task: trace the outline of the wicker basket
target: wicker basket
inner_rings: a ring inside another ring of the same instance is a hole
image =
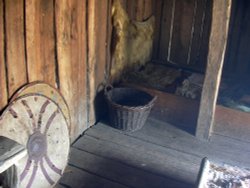
[[[110,85],[105,87],[105,97],[107,101],[109,108],[110,123],[114,127],[121,130],[128,131],[135,131],[141,129],[145,123],[152,107],[157,97],[154,97],[143,91],[131,88],[114,88]]]

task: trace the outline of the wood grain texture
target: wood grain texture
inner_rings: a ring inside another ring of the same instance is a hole
[[[144,3],[145,0],[134,0],[136,1],[134,9],[135,11],[135,20],[138,21],[143,21],[144,19],[144,5],[145,1]]]
[[[207,64],[207,60],[209,44],[209,39],[211,31],[211,28],[213,3],[212,1],[207,0],[206,5],[205,14],[204,12],[204,17],[203,32],[202,36],[200,49],[199,54],[199,66],[197,66],[198,70],[205,73],[206,68]]]
[[[217,105],[215,113],[214,127],[213,130],[214,133],[239,140],[250,142],[249,133],[250,135],[250,125],[249,127],[250,118],[249,113],[244,112],[228,108],[218,105]]]
[[[158,58],[159,48],[160,38],[161,22],[162,10],[163,2],[165,1],[161,0],[157,0],[155,1],[154,1],[153,5],[152,9],[153,7],[153,14],[155,17],[155,29],[153,43],[153,48],[152,57],[153,59],[157,59]]]
[[[192,38],[192,26],[193,28],[194,15],[196,8],[195,6],[196,0],[186,0],[180,1],[176,0],[175,3],[175,7],[173,27],[173,32],[170,45],[171,50],[170,57],[170,61],[174,62],[174,63],[179,65],[183,64],[187,64],[188,62],[189,49],[191,44]]]
[[[150,113],[152,117],[159,120],[173,124],[176,126],[189,132],[194,135],[198,115],[199,109],[199,102],[195,100],[191,100],[183,97],[168,93],[136,85],[128,84],[125,85],[125,86],[142,90],[152,95],[153,96],[157,96],[157,99]]]
[[[207,51],[209,38],[211,19],[211,11],[210,6],[211,8],[212,1],[204,0],[185,0],[181,1],[175,0],[164,1],[158,0],[154,2],[154,13],[156,16],[156,30],[154,43],[153,60],[166,64],[177,65],[178,67],[187,68],[195,71],[204,72],[205,70],[207,55]]]
[[[143,128],[139,131],[131,133],[125,133],[126,137],[127,136],[131,137],[131,140],[135,139],[139,140],[170,149],[191,155],[195,156],[200,158],[200,160],[205,156],[219,163],[226,163],[234,165],[243,166],[241,165],[250,166],[249,157],[248,157],[250,153],[249,148],[242,150],[242,148],[234,147],[235,148],[217,144],[213,142],[200,140],[195,137],[187,132],[180,129],[171,124],[153,119],[149,118]],[[106,131],[110,126],[103,126],[101,129],[99,126],[99,137],[105,137],[108,139],[112,138],[113,143],[120,143],[116,140],[120,138],[114,132],[112,137],[108,136]],[[191,159],[186,158],[188,163],[195,164]],[[121,131],[117,131],[115,128],[111,130],[123,134]],[[241,152],[245,153],[242,155],[235,155],[235,153],[239,153]],[[97,126],[93,128],[97,129]],[[178,155],[175,156],[178,158]]]
[[[249,143],[240,142],[231,145],[230,143],[234,143],[234,139],[228,140],[223,143],[217,139],[216,140],[208,141],[199,140],[194,136],[168,123],[149,118],[144,127],[140,130],[132,133],[120,131],[102,123],[98,123],[97,125],[86,131],[84,136],[73,146],[93,154],[110,159],[113,161],[117,161],[127,165],[139,168],[145,171],[147,171],[184,182],[193,184],[199,169],[201,159],[206,156],[210,159],[219,163],[224,163],[241,166],[249,166]],[[86,139],[86,135],[92,138],[92,143]],[[244,147],[238,147],[239,143],[244,143]],[[235,153],[239,153],[242,152],[242,155],[235,155]]]
[[[28,78],[30,82],[40,80],[52,85],[56,87],[55,60],[55,47],[54,24],[54,10],[53,1],[49,0],[26,0],[25,3],[26,19],[25,23],[26,31],[27,56]]]
[[[207,5],[207,0],[196,0],[195,3],[195,7],[193,21],[192,29],[191,34],[191,43],[189,47],[189,51],[188,56],[187,63],[192,66],[195,66],[195,68],[204,67],[204,65],[199,65],[202,64],[206,64],[206,61],[199,61],[200,59],[200,55],[202,38],[204,34],[204,29],[205,17]]]
[[[179,188],[183,187],[183,183],[177,181],[153,174],[154,173],[147,172],[113,160],[101,157],[97,155],[87,152],[72,148],[71,151],[71,155],[69,163],[70,165],[77,166],[80,168],[93,173],[94,174],[99,174],[100,176],[110,180],[129,187],[154,187],[161,188],[166,187],[167,184],[170,187],[174,187]],[[186,187],[192,187],[187,185]]]
[[[107,179],[96,175],[92,173],[76,167],[70,165],[70,166],[67,167],[63,176],[60,181],[61,186],[65,188],[83,187],[90,188],[104,187],[109,188],[126,188],[127,186],[122,185],[116,182],[111,181]]]
[[[233,74],[238,77],[245,76],[249,75],[248,74],[250,69],[248,61],[249,57],[249,53],[247,53],[248,49],[248,44],[250,40],[248,33],[249,33],[249,29],[250,29],[248,21],[250,17],[249,11],[250,9],[250,5],[249,1],[245,0],[241,1],[237,1],[233,0],[232,3],[232,9],[230,26],[229,33],[229,38],[228,45],[225,57],[225,61],[224,70],[225,75],[229,75]]]
[[[101,130],[97,129],[92,129],[87,131],[87,135],[80,139],[73,147],[81,150],[90,152],[102,157],[111,160],[120,162],[121,161],[126,165],[132,166],[138,169],[153,173],[156,175],[160,175],[166,178],[172,178],[185,183],[189,184],[193,184],[196,178],[194,174],[197,174],[200,158],[187,154],[180,152],[167,148],[157,146],[150,143],[144,142],[139,139],[133,138],[110,130],[111,128],[107,126],[107,130],[103,135],[99,135]],[[114,139],[112,140],[107,139],[110,135]],[[178,156],[179,162],[176,161],[176,156]],[[144,164],[143,166],[140,164]]]
[[[154,0],[143,0],[145,1],[144,4],[144,10],[143,19],[145,20],[151,16],[152,16],[153,12],[153,6]]]
[[[5,59],[4,55],[5,51],[4,46],[4,12],[3,1],[0,1],[0,111],[7,103],[8,96],[7,95],[7,83],[6,74]]]
[[[106,64],[109,63],[107,57],[110,52],[108,48],[109,39],[110,39],[108,34],[110,21],[111,17],[108,18],[108,14],[110,17],[111,5],[111,1],[109,0],[98,1],[98,0],[89,1],[88,6],[88,61],[88,66],[89,96],[90,97],[88,101],[89,103],[89,125],[93,125],[96,121],[95,108],[95,97],[97,93],[97,88],[99,88],[99,85],[102,84],[105,79],[106,73],[107,75],[106,68]]]
[[[247,10],[245,5],[246,1],[241,1],[233,0],[232,2],[231,19],[229,27],[229,38],[226,52],[225,56],[225,60],[224,64],[223,73],[224,74],[236,73],[238,63],[237,57],[239,56],[240,52],[241,51],[239,47],[240,45],[242,34],[241,36],[243,21],[243,19],[242,19],[244,15]]]
[[[163,1],[163,4],[160,6],[163,6],[162,11],[161,19],[160,24],[159,49],[158,56],[161,60],[168,61],[169,59],[171,43],[173,31],[174,18],[175,8],[175,0],[172,0],[168,1]]]
[[[211,31],[209,44],[209,48],[207,68],[202,93],[199,113],[198,122],[197,120],[196,136],[201,139],[208,139],[213,127],[215,110],[217,99],[222,70],[224,59],[225,51],[227,43],[228,29],[230,17],[231,4],[231,0],[224,1],[213,1],[213,10]]]
[[[133,1],[129,0],[125,0],[127,1],[127,5],[126,9],[127,7],[127,12],[130,19],[134,20],[135,19],[136,11],[135,12],[136,1],[132,0]]]
[[[236,46],[239,48],[236,62],[233,63],[236,64],[236,70],[239,76],[243,74],[246,75],[248,75],[250,70],[249,61],[248,61],[250,57],[249,52],[249,44],[250,38],[249,34],[250,30],[250,26],[249,22],[250,16],[250,5],[249,1],[245,1],[241,10],[243,13],[243,15],[241,19],[242,20],[241,25],[239,36],[241,41],[240,40],[239,46]]]
[[[68,104],[70,110],[72,122],[71,121],[72,128],[71,133],[73,133],[73,140],[87,128],[87,96],[86,92],[87,88],[86,77],[86,57],[87,59],[86,50],[86,35],[87,37],[86,28],[86,1],[57,0],[55,4],[56,24],[57,48],[59,69],[60,89]]]
[[[5,9],[6,37],[6,44],[7,56],[6,63],[7,61],[8,78],[8,82],[9,96],[10,96],[20,87],[26,83],[27,83],[27,72],[26,68],[25,49],[24,26],[24,1],[22,0],[6,0],[5,3]]]

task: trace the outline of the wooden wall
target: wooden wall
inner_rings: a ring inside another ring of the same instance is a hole
[[[94,103],[96,93],[98,85],[107,79],[108,70],[108,66],[110,60],[109,49],[111,34],[111,0],[6,0],[0,0],[0,104],[0,109],[4,108],[13,94],[22,86],[33,81],[43,81],[59,89],[66,99],[68,103],[71,113],[73,138],[75,138],[84,130],[95,122]]]
[[[124,8],[127,12],[129,16],[130,19],[139,21],[143,21],[150,17],[153,13],[154,6],[156,1],[154,0],[121,0],[122,4]]]
[[[232,3],[231,21],[230,23],[229,38],[226,55],[224,67],[224,74],[227,75],[235,75],[236,77],[241,76],[249,76],[250,68],[250,55],[249,51],[250,37],[250,21],[249,23],[250,17],[250,2],[247,0],[240,0],[242,1],[233,0]]]
[[[156,17],[156,29],[154,47],[153,59],[161,63],[174,65],[178,67],[187,68],[196,71],[205,72],[207,60],[208,44],[211,24],[212,2],[214,1],[206,0],[156,0],[153,7],[153,13]],[[250,2],[247,0],[238,1],[234,0],[232,2],[232,7],[230,24],[228,42],[223,70],[223,74],[226,76],[233,76],[237,77],[242,76],[249,76],[250,68],[249,60],[250,58],[249,48],[250,38],[249,31],[250,33],[250,25],[249,21],[250,17]]]
[[[209,35],[210,33],[212,1],[208,0],[157,0],[155,6],[154,10],[156,17],[156,31],[154,48],[153,59],[165,64],[170,64],[175,65],[179,67],[188,68],[192,70],[203,72],[205,71],[206,65],[208,46]]]

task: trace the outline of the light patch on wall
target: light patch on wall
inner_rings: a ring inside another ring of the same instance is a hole
[[[146,63],[151,59],[153,43],[154,25],[155,19],[153,15],[150,18],[143,22],[134,21],[129,19],[128,15],[122,6],[120,0],[114,0],[112,7],[113,31],[114,31],[113,38],[114,52],[113,50],[112,56],[111,81],[118,81],[122,74],[123,74],[127,71],[137,69]]]

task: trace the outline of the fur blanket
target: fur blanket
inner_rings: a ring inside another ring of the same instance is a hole
[[[113,32],[113,47],[114,51],[112,53],[111,78],[112,81],[116,81],[120,78],[123,73],[127,71],[136,69],[147,62],[151,59],[151,55],[153,43],[154,24],[155,19],[152,15],[147,21],[141,22],[130,20],[126,12],[123,8],[121,4],[120,0],[114,0],[112,7]]]

